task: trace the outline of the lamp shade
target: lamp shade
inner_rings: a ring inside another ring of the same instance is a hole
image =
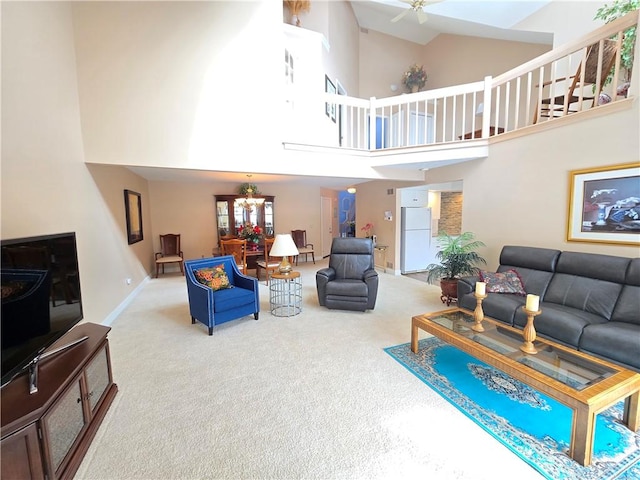
[[[272,247],[270,251],[270,256],[277,257],[297,256],[299,252],[292,238],[291,234],[276,234],[275,240]]]

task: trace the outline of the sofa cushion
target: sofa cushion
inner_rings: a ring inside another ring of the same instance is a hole
[[[494,273],[485,271],[480,271],[480,278],[482,282],[486,282],[486,291],[490,293],[501,293],[522,295],[526,295],[522,282],[518,273],[515,270],[511,269],[504,272],[498,272]]]
[[[627,258],[607,255],[585,253],[573,252],[562,252],[558,260],[556,267],[556,272],[602,280],[621,284],[625,283],[625,279],[628,267],[631,259]]]
[[[553,276],[553,272],[542,271],[531,269],[524,267],[505,266],[501,265],[497,271],[501,273],[510,270],[516,271],[519,276],[525,292],[530,294],[534,294],[543,297]]]
[[[610,319],[613,322],[623,322],[633,324],[640,326],[640,286],[628,285],[623,286]]]
[[[611,321],[603,324],[594,324],[586,326],[581,337],[578,348],[582,351],[593,354],[631,366],[640,372],[640,329],[635,325],[628,323],[615,322]]]
[[[500,265],[497,271],[502,272],[513,269],[519,274],[524,290],[528,293],[537,295],[543,297],[550,282],[556,267],[557,262],[561,252],[559,250],[534,247],[508,245],[503,247],[500,256]]]
[[[625,277],[625,282],[627,285],[640,286],[640,258],[635,258],[630,261]]]
[[[234,286],[230,282],[223,264],[210,267],[201,268],[194,271],[195,278],[200,283],[210,288],[214,291],[231,288]]]
[[[255,294],[252,290],[248,290],[243,288],[232,288],[230,289],[222,289],[214,292],[214,312],[216,313],[234,309],[244,305],[249,305],[255,302]]]
[[[518,246],[504,246],[501,252],[499,261],[500,265],[507,265],[515,267],[524,267],[530,269],[551,272],[555,271],[556,264],[561,252],[558,250],[534,247]]]
[[[488,317],[505,323],[512,326],[515,313],[525,302],[525,297],[514,294],[490,294],[483,300],[482,305],[483,313]],[[474,303],[466,308],[473,311],[475,308],[475,297],[473,297]]]
[[[543,299],[545,304],[556,304],[574,308],[578,311],[583,311],[597,315],[606,320],[610,319],[622,288],[621,284],[590,278],[562,273],[556,273],[551,282]]]
[[[599,315],[568,306],[545,302],[541,302],[540,308],[542,312],[534,318],[534,326],[537,333],[545,337],[576,348],[578,347],[583,328],[588,325],[597,324],[601,324],[608,321]],[[515,313],[514,322],[514,326],[522,328],[526,325],[527,320],[527,316],[523,309],[518,309]]]
[[[333,295],[351,297],[368,297],[368,288],[366,283],[360,280],[346,279],[337,279],[326,284],[326,292],[327,296]]]
[[[625,322],[640,325],[640,258],[636,258],[631,260],[627,269],[625,278],[625,282],[611,317],[611,321],[618,322]]]

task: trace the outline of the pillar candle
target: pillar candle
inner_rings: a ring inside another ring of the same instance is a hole
[[[479,295],[485,295],[486,293],[486,286],[485,282],[476,282],[475,287],[475,293]]]
[[[530,311],[534,311],[534,312],[539,310],[539,296],[531,294],[528,294],[526,298],[526,304],[525,308]]]

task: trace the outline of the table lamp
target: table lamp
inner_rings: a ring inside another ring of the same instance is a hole
[[[288,274],[293,270],[288,258],[290,256],[297,256],[299,252],[292,238],[291,234],[277,234],[269,255],[275,257],[282,257],[282,260],[278,268],[280,274]]]

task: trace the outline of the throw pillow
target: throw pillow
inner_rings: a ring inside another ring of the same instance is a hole
[[[210,288],[215,291],[228,288],[232,288],[233,286],[229,281],[229,279],[224,268],[224,263],[213,267],[202,268],[193,272],[198,282]]]
[[[516,271],[512,269],[501,273],[497,273],[482,271],[480,273],[480,280],[486,283],[486,291],[494,293],[507,293],[521,295],[526,295],[520,276]]]
[[[2,284],[1,291],[2,298],[3,302],[13,299],[18,297],[27,291],[31,286],[27,282],[21,281],[7,281]]]

